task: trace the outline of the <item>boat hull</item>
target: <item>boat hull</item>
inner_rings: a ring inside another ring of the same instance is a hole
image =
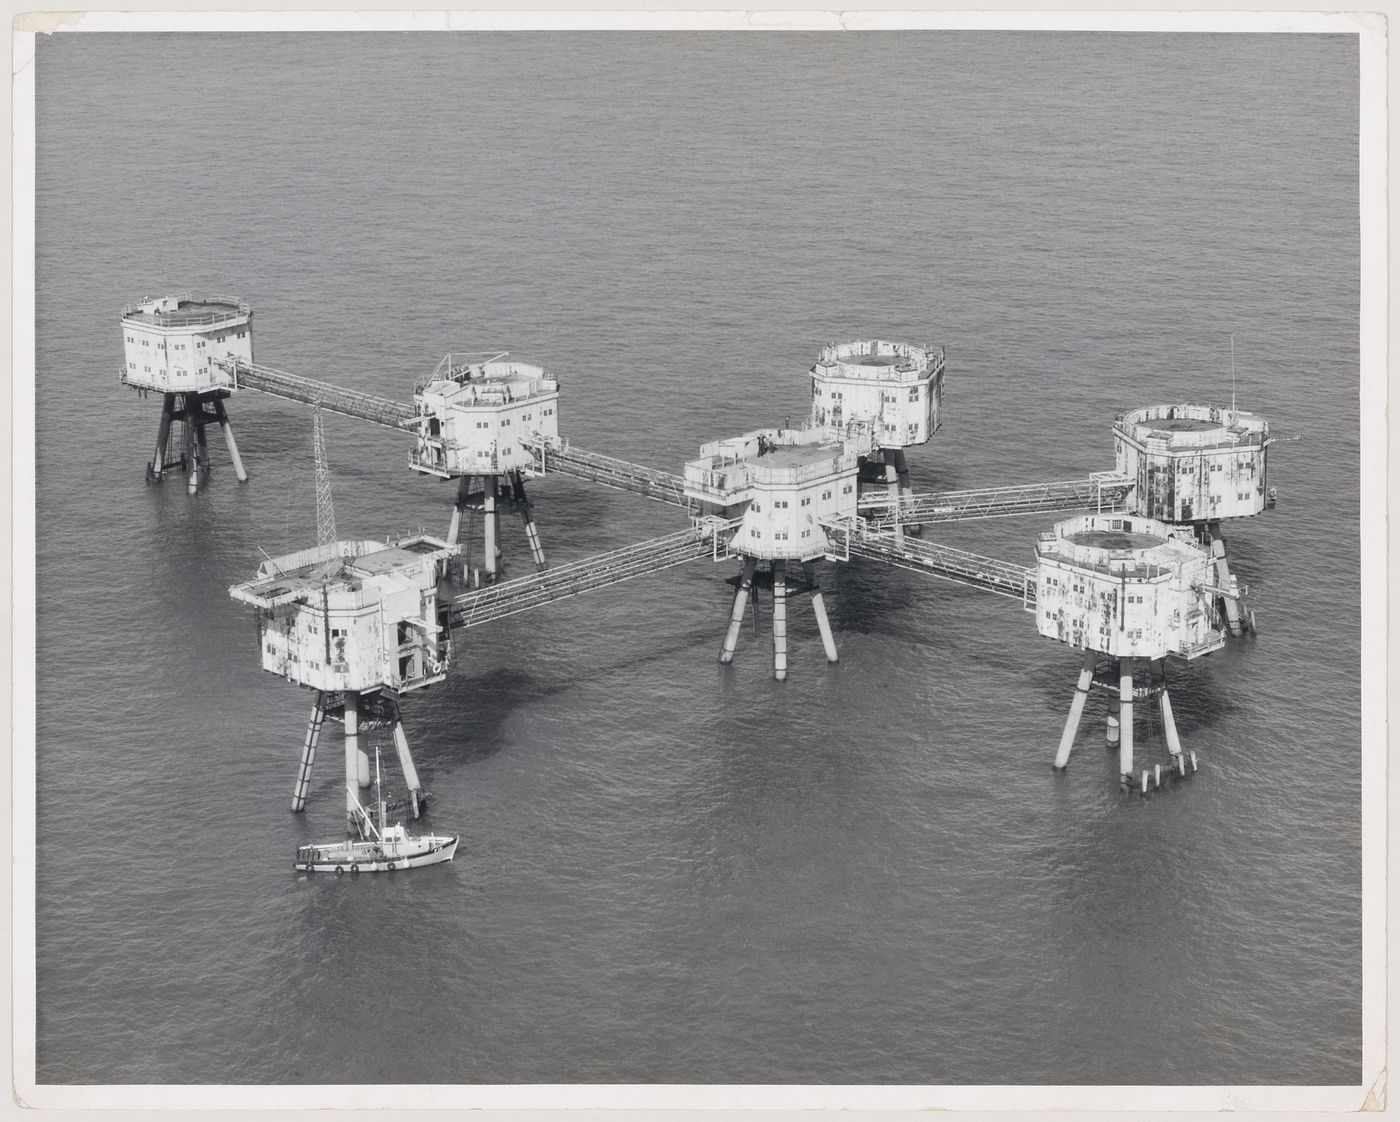
[[[407,845],[383,847],[371,842],[354,842],[300,847],[293,867],[300,872],[352,873],[393,871],[442,863],[453,859],[459,840],[459,835],[417,837]]]

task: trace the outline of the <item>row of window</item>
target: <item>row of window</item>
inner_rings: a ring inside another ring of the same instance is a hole
[[[785,541],[789,540],[789,532],[785,531],[778,531],[773,533],[773,540],[778,541]],[[758,527],[750,527],[750,537],[756,539],[761,539],[763,535]],[[799,536],[804,539],[809,537],[811,533],[811,529],[803,529]]]
[[[196,341],[195,345],[197,349],[205,348],[207,344],[206,340],[201,339]],[[151,346],[152,344],[149,338],[143,337],[140,342],[142,346]],[[175,343],[173,349],[182,350],[187,349],[186,344],[180,343]],[[167,349],[167,344],[163,342],[154,345],[159,349]],[[131,343],[136,341],[133,336],[127,336],[127,342]],[[240,331],[236,336],[240,338],[244,337],[245,333]]]
[[[183,367],[175,367],[168,372],[177,375],[191,373],[191,370]],[[195,368],[195,372],[207,371],[207,364]],[[137,364],[133,361],[128,363],[128,368],[134,372]],[[143,369],[147,373],[151,373],[151,367],[147,364]]]
[[[491,420],[475,421],[475,428],[480,429],[487,429],[491,427]],[[533,416],[532,414],[522,414],[519,419],[523,422],[527,422],[531,420]],[[542,417],[553,415],[554,409],[544,409],[540,412]],[[511,423],[511,418],[503,418],[500,423],[502,427],[509,427]]]
[[[1135,640],[1143,638],[1144,628],[1128,629],[1125,634],[1128,639]],[[1054,622],[1058,620],[1063,620],[1063,611],[1057,613],[1047,610],[1044,617],[1047,622]],[[1101,622],[1098,630],[1101,637],[1108,635],[1109,627],[1105,623]],[[1074,632],[1076,639],[1084,633],[1082,626],[1077,620]]]

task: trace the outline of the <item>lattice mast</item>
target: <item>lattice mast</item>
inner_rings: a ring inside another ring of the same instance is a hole
[[[327,456],[326,452],[321,408],[318,402],[313,408],[313,447],[316,496],[317,541],[320,547],[338,542]]]

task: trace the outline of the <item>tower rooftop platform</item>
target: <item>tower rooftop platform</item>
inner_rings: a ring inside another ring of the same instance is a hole
[[[824,347],[811,371],[812,376],[818,380],[835,379],[873,379],[878,381],[899,383],[920,381],[929,377],[942,367],[943,351],[906,343],[896,343],[877,339],[834,344]]]
[[[1142,445],[1152,442],[1154,449],[1171,452],[1186,451],[1191,452],[1211,448],[1262,447],[1267,439],[1267,423],[1264,418],[1252,413],[1207,405],[1183,404],[1151,406],[1119,414],[1115,427],[1120,434]]]
[[[751,470],[760,473],[773,470],[800,469],[814,465],[828,463],[841,455],[843,446],[841,442],[832,440],[819,443],[802,445],[780,445],[762,450],[748,460]]]
[[[122,320],[155,327],[182,328],[213,325],[225,321],[251,316],[251,307],[237,299],[220,296],[197,298],[186,295],[146,299],[123,309]]]
[[[1135,550],[1149,549],[1164,543],[1165,539],[1154,534],[1095,527],[1066,534],[1066,540],[1072,544],[1110,551]]]
[[[304,601],[326,589],[338,594],[363,592],[369,586],[379,587],[386,578],[415,577],[428,571],[436,561],[457,552],[441,540],[423,536],[386,544],[378,541],[342,541],[306,549],[264,561],[255,580],[233,587],[229,592],[234,599],[260,607],[269,608]]]
[[[1173,526],[1145,517],[1091,514],[1059,522],[1052,530],[1040,533],[1036,548],[1041,561],[1051,560],[1078,569],[1110,573],[1130,579],[1148,579],[1201,556],[1200,548],[1185,534],[1179,538]]]
[[[480,396],[498,400],[503,396],[508,400],[519,400],[529,396],[558,391],[558,381],[550,378],[541,366],[511,360],[504,352],[487,359],[460,352],[446,354],[434,370],[415,387],[416,392],[443,395],[455,404],[469,403]]]

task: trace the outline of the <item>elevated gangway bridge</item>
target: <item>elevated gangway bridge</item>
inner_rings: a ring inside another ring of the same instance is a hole
[[[829,527],[840,551],[835,559],[844,560],[859,558],[883,563],[1017,600],[1029,611],[1034,610],[1036,595],[1036,569],[954,548],[950,546],[875,530],[858,518],[841,520]]]
[[[326,411],[357,418],[392,429],[413,431],[417,422],[413,404],[349,389],[236,358],[215,360],[231,379],[230,388],[253,390],[286,400],[317,406]],[[574,447],[566,440],[546,440],[534,435],[520,439],[520,443],[537,457],[536,474],[557,473],[647,497],[684,509],[690,508],[681,476]]]
[[[739,523],[712,518],[698,520],[688,529],[468,592],[450,600],[450,618],[453,628],[474,627],[565,598],[605,587],[701,558],[721,559],[727,554],[727,540]]]
[[[415,423],[415,410],[413,405],[307,378],[237,358],[215,359],[215,363],[231,377],[231,390],[251,389],[287,400],[320,407],[322,410],[360,419],[392,429],[413,431]]]
[[[1084,479],[999,487],[928,493],[905,496],[896,508],[887,491],[874,491],[861,497],[858,509],[871,529],[885,529],[897,525],[920,525],[951,521],[976,520],[1046,512],[1087,511],[1095,513],[1117,513],[1128,509],[1127,498],[1134,485],[1134,480],[1112,473],[1095,473]]]
[[[928,493],[904,497],[896,510],[888,491],[873,491],[861,498],[859,509],[871,528],[879,530],[899,525],[918,525],[1074,510],[1108,513],[1125,511],[1133,480],[1113,473],[1094,473],[1085,479]],[[234,357],[214,360],[230,377],[232,389],[249,389],[401,431],[413,431],[417,422],[413,404],[337,386]],[[561,474],[624,492],[638,494],[688,511],[694,506],[686,495],[682,476],[573,446],[568,440],[553,440],[532,436],[521,438],[521,444],[535,456],[537,475]]]
[[[670,473],[573,447],[567,440],[547,441],[533,436],[521,439],[521,443],[536,455],[536,475],[552,473],[563,474],[614,489],[641,495],[684,509],[690,509],[692,504],[685,494],[683,477]]]

